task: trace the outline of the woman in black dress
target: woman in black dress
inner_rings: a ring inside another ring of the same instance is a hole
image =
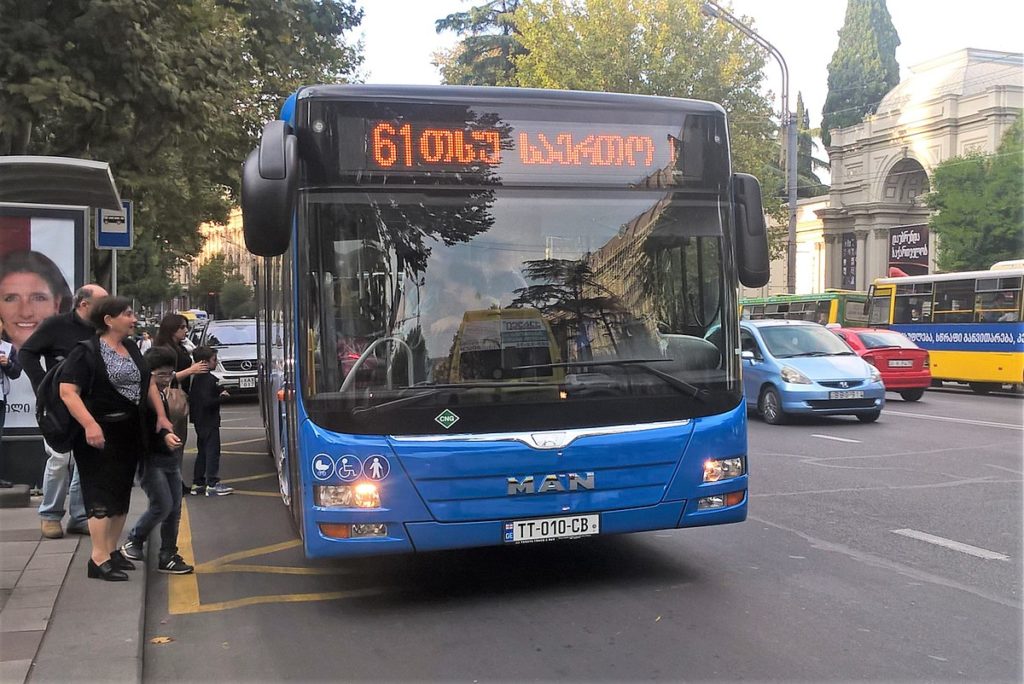
[[[122,297],[104,297],[93,303],[89,318],[97,330],[98,338],[80,343],[73,348],[62,367],[60,379],[60,395],[71,414],[85,432],[77,438],[73,451],[80,476],[92,545],[87,576],[112,581],[128,580],[126,571],[135,568],[117,549],[129,506],[132,486],[140,454],[145,447],[140,404],[147,400],[157,416],[157,428],[170,448],[177,448],[181,442],[173,433],[155,384],[151,383],[149,370],[131,336],[137,322],[130,300]]]

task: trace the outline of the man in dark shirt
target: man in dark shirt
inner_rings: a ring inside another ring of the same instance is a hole
[[[19,351],[19,360],[35,391],[47,370],[61,361],[78,342],[95,337],[96,331],[89,321],[89,314],[93,301],[109,294],[104,288],[96,284],[87,284],[75,291],[72,311],[50,317],[41,323]],[[44,441],[44,448],[48,455],[43,481],[43,500],[39,508],[42,535],[48,538],[61,538],[64,533],[62,526],[65,500],[70,492],[68,532],[88,534],[85,510],[80,491],[78,473],[73,467],[71,453],[54,452]],[[45,369],[40,361],[45,359]]]

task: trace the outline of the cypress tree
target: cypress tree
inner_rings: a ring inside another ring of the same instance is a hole
[[[828,67],[828,93],[823,110],[822,127],[822,140],[827,147],[831,144],[831,130],[859,123],[868,114],[874,113],[880,100],[899,83],[899,67],[894,53],[900,41],[884,0],[848,0],[844,24],[839,33],[839,41]]]

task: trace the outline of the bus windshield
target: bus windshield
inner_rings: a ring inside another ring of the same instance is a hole
[[[309,283],[300,283],[302,327],[312,368],[305,383],[306,405],[314,421],[328,428],[366,434],[422,434],[564,428],[675,420],[720,413],[739,402],[738,368],[735,357],[735,286],[723,230],[728,204],[714,192],[479,186],[454,190],[449,187],[346,190],[310,189],[302,194],[299,233]]]

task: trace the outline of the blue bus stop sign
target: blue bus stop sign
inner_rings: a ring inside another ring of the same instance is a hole
[[[133,203],[129,200],[123,200],[122,205],[123,209],[119,211],[100,208],[96,210],[96,245],[97,249],[128,250],[133,249]]]

